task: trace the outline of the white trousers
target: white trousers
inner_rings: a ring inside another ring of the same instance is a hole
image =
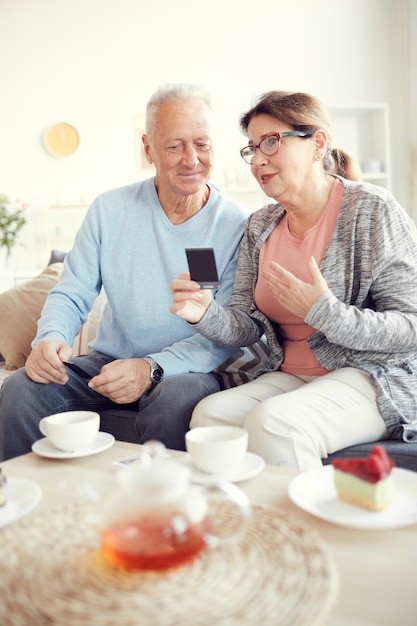
[[[352,445],[386,439],[389,435],[377,406],[375,388],[368,374],[355,368],[342,368],[324,375],[315,377],[300,377],[281,372],[266,373],[255,380],[237,387],[209,395],[197,404],[192,415],[190,427],[224,424],[243,426],[249,433],[249,450],[261,456],[270,464],[306,470],[322,466],[321,459],[336,451]]]

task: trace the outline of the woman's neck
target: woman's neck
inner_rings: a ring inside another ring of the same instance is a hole
[[[326,207],[330,197],[334,182],[334,177],[326,176],[323,184],[316,188],[313,194],[312,192],[300,202],[294,204],[284,205],[286,209],[287,213],[288,228],[291,235],[296,238],[303,239],[305,232],[317,223]]]

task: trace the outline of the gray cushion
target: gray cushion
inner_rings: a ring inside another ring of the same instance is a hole
[[[63,262],[67,252],[62,251],[54,249],[52,249],[51,252],[50,258],[48,262],[48,265],[55,264],[53,263],[59,262]]]
[[[337,458],[344,458],[348,457],[355,458],[367,457],[372,447],[376,443],[384,447],[387,453],[393,460],[396,466],[406,469],[417,471],[417,443],[409,443],[399,440],[383,440],[385,441],[374,442],[352,446],[336,452],[328,456],[328,458],[323,460],[324,465],[330,464],[332,459]]]

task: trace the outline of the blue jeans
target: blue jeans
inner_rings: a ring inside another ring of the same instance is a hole
[[[142,396],[137,402],[127,405],[117,404],[90,389],[84,379],[68,369],[69,380],[65,385],[36,383],[30,379],[23,368],[10,375],[5,381],[0,392],[0,461],[30,452],[32,444],[43,436],[40,432],[38,426],[40,419],[47,415],[71,410],[114,411],[128,409],[135,412],[135,427],[137,434],[137,443],[141,444],[152,439],[160,440],[167,447],[180,450],[185,450],[185,437],[194,407],[204,397],[220,390],[220,385],[213,374],[193,373],[178,375],[167,378]],[[99,373],[102,366],[114,359],[97,352],[71,359],[92,376]],[[106,419],[106,431],[118,436],[120,430],[117,425],[117,413],[110,419]],[[112,419],[114,428],[112,433]]]

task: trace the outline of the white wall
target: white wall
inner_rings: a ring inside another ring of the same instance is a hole
[[[390,88],[387,100],[390,104],[391,114],[391,134],[393,185],[394,194],[417,222],[417,119],[416,115],[417,107],[417,0],[400,0],[397,5],[394,1],[395,9],[391,14],[387,45],[390,50],[391,60],[387,69],[390,83]]]
[[[25,232],[26,263],[42,265],[45,243],[37,233],[37,255],[31,248],[38,213],[50,204],[87,203],[105,189],[128,183],[144,175],[138,165],[134,115],[143,112],[149,95],[163,82],[199,82],[213,93],[217,128],[215,181],[223,185],[225,170],[231,169],[246,177],[248,172],[237,153],[244,141],[237,126],[240,113],[249,107],[254,96],[271,89],[294,89],[311,92],[328,104],[386,102],[391,106],[393,135],[394,193],[410,212],[417,211],[415,174],[409,173],[412,156],[417,150],[415,117],[405,105],[412,72],[404,66],[404,58],[410,56],[416,68],[416,10],[412,0],[259,0],[250,4],[237,0],[211,0],[203,3],[187,0],[0,0],[0,192],[30,203],[31,225]],[[43,150],[40,140],[45,128],[58,121],[68,121],[80,131],[81,143],[76,153],[64,159],[54,159]],[[413,120],[412,137],[404,127]]]

